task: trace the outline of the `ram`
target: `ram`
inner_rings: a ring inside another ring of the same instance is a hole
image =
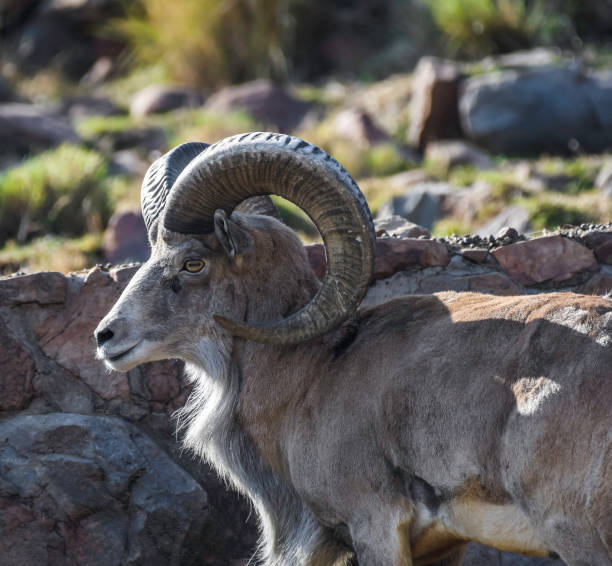
[[[324,566],[347,563],[355,555],[361,566],[408,566],[435,562],[458,563],[466,541],[477,541],[500,549],[541,556],[558,555],[570,566],[612,565],[612,303],[604,298],[565,293],[504,297],[467,293],[401,297],[374,308],[358,309],[371,278],[375,237],[368,207],[355,182],[335,160],[318,148],[295,137],[257,132],[227,139],[213,145],[184,143],[152,164],[143,182],[142,205],[152,247],[152,257],[141,267],[95,332],[99,357],[115,370],[126,371],[146,361],[182,358],[194,390],[182,414],[185,444],[251,500],[261,520],[261,559],[268,566]],[[329,269],[322,283],[314,276],[299,238],[274,216],[271,192],[295,202],[313,219],[323,237]]]

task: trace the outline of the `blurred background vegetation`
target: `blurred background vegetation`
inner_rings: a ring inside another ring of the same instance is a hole
[[[152,160],[179,143],[192,140],[212,142],[235,133],[266,128],[294,133],[327,149],[358,179],[375,213],[393,209],[392,200],[420,191],[431,199],[443,193],[426,189],[431,183],[446,184],[431,231],[437,236],[489,229],[489,222],[510,207],[522,210],[525,229],[538,231],[566,224],[610,222],[612,193],[605,172],[610,163],[608,144],[595,151],[580,144],[561,150],[500,151],[474,138],[480,157],[454,159],[414,139],[417,62],[426,55],[454,61],[459,91],[470,77],[501,72],[527,73],[550,67],[606,72],[612,65],[612,0],[235,0],[25,0],[5,0],[0,5],[0,270],[77,269],[105,260],[143,259],[136,251],[121,258],[111,252],[140,227],[119,228],[118,215],[138,209],[140,180]],[[315,235],[292,205],[280,202],[285,218],[309,240]],[[518,66],[503,55],[524,53]],[[469,137],[464,120],[463,131],[448,137]]]

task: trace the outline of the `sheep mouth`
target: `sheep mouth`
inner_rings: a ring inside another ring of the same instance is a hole
[[[111,362],[115,362],[118,361],[126,356],[136,348],[139,346],[140,342],[139,342],[123,351],[113,355],[108,355],[107,354],[106,359]]]

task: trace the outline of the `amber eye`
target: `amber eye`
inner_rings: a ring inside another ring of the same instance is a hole
[[[202,270],[205,266],[205,262],[201,260],[197,259],[189,259],[184,262],[182,269],[191,273],[196,273]]]

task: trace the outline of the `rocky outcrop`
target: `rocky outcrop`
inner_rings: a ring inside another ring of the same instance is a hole
[[[207,100],[204,109],[213,112],[225,112],[239,110],[245,110],[256,120],[266,126],[280,132],[291,132],[302,120],[312,105],[297,98],[281,87],[267,80],[259,80],[237,86],[224,88],[213,95]]]
[[[104,566],[112,564],[155,565],[161,566],[195,564],[205,564],[202,545],[207,527],[215,518],[204,490],[193,477],[170,458],[154,441],[135,426],[118,417],[85,415],[66,413],[21,415],[0,421],[0,439],[4,456],[1,463],[0,506],[0,548],[3,566],[23,566],[27,564],[78,564],[84,566]]]
[[[484,148],[498,153],[563,152],[582,150],[596,152],[612,147],[612,106],[610,102],[612,95],[612,74],[602,72],[587,72],[576,65],[558,68],[544,68],[523,73],[508,71],[475,76],[463,82],[459,105],[461,122],[466,135]]]
[[[415,70],[413,80],[413,95],[410,106],[410,127],[408,137],[411,144],[422,149],[430,142],[435,140],[457,138],[462,135],[459,119],[457,104],[459,87],[463,78],[460,68],[456,63],[439,59],[434,57],[423,57],[419,62]]]
[[[141,118],[148,115],[156,113],[161,113],[180,108],[193,108],[201,106],[204,101],[204,95],[200,92],[192,87],[184,86],[151,85],[133,95],[130,105],[130,114],[136,118]]]
[[[145,364],[125,374],[107,371],[96,359],[92,332],[134,274],[138,265],[106,269],[97,267],[79,274],[40,273],[0,278],[0,447],[0,550],[3,564],[129,565],[226,566],[248,558],[254,549],[255,534],[243,503],[227,490],[207,466],[180,452],[172,415],[183,405],[191,390],[181,376],[181,363],[173,361]],[[446,290],[473,291],[497,294],[530,294],[553,288],[602,294],[612,291],[611,225],[579,228],[528,241],[509,229],[495,237],[466,237],[442,240],[392,237],[378,237],[375,277],[363,305],[373,305],[405,293],[428,293]],[[554,562],[515,557],[472,545],[466,564],[543,566]],[[322,278],[325,272],[325,256],[321,244],[306,247],[314,267]],[[388,227],[392,234],[405,233],[397,222]]]
[[[65,142],[78,143],[80,138],[68,122],[53,115],[53,113],[39,107],[32,105],[18,103],[0,104],[0,153],[17,154],[27,154],[46,149]]]

